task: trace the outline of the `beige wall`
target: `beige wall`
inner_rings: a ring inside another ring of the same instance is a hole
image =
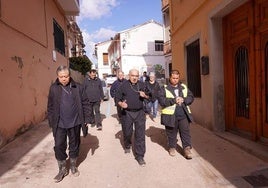
[[[172,67],[179,69],[182,74],[183,79],[187,84],[186,63],[186,52],[185,47],[196,39],[200,39],[200,57],[205,56],[209,56],[209,66],[210,71],[209,75],[201,75],[201,84],[202,98],[196,98],[191,107],[196,122],[209,129],[214,130],[225,130],[224,113],[224,103],[223,70],[222,29],[221,23],[222,17],[246,1],[244,0],[215,0],[211,1],[201,0],[191,0],[183,1],[171,0],[171,23],[172,59]]]
[[[23,1],[15,0],[9,0],[7,1],[1,1],[0,34],[1,32],[0,41],[1,45],[0,68],[1,90],[0,95],[1,103],[0,112],[1,116],[0,121],[0,147],[9,141],[13,139],[15,135],[24,131],[29,127],[45,119],[46,115],[46,109],[48,90],[51,83],[55,80],[56,76],[55,70],[61,64],[67,64],[67,58],[56,52],[56,63],[52,58],[52,52],[54,48],[53,29],[53,17],[57,21],[66,32],[66,26],[64,15],[60,13],[54,1],[40,0],[27,0]]]

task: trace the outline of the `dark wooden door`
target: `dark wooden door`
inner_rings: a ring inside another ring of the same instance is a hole
[[[256,128],[255,129],[256,121],[256,95],[255,84],[254,45],[254,32],[252,32],[254,27],[253,3],[251,1],[241,6],[227,16],[223,20],[223,30],[224,52],[224,65],[225,97],[226,121],[227,129],[237,130],[248,133],[253,137],[255,136]]]
[[[256,50],[257,48],[256,55],[256,62],[258,62],[257,67],[258,68],[259,66],[259,71],[257,71],[258,75],[260,76],[256,77],[261,79],[256,81],[260,84],[260,93],[261,103],[260,107],[261,117],[260,126],[257,126],[259,131],[258,130],[259,136],[263,137],[268,138],[268,1],[261,0],[257,0],[255,4],[255,9],[256,17],[255,15],[256,35]]]
[[[261,66],[262,72],[261,76],[262,80],[262,90],[261,94],[262,102],[262,106],[261,104],[263,114],[262,117],[261,133],[262,135],[260,136],[267,137],[268,139],[268,32],[266,32],[262,34],[261,41]]]

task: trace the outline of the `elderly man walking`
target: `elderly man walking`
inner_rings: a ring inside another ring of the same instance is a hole
[[[51,86],[49,91],[47,108],[49,125],[52,129],[55,143],[54,149],[59,168],[59,172],[54,179],[55,182],[60,182],[68,173],[66,165],[66,160],[68,156],[66,152],[67,146],[67,140],[69,143],[69,151],[70,165],[71,173],[75,176],[79,176],[79,172],[76,166],[76,162],[79,155],[80,141],[80,136],[81,126],[89,122],[89,117],[88,100],[86,95],[83,90],[82,86],[74,81],[70,76],[70,71],[68,67],[63,65],[58,67],[56,71],[57,75],[57,79]]]
[[[144,160],[145,150],[145,124],[146,120],[145,113],[143,109],[143,100],[149,97],[146,90],[145,84],[139,80],[139,71],[135,69],[131,69],[129,72],[129,80],[123,83],[119,88],[115,98],[116,103],[123,109],[122,114],[122,129],[124,140],[125,153],[130,153],[132,144],[133,124],[135,128],[134,139],[135,139],[134,143],[134,147],[135,157],[139,165],[144,166],[146,164]]]

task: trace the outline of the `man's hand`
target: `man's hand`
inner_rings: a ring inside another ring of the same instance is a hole
[[[126,102],[126,100],[123,101],[118,103],[122,108],[127,108],[128,106]]]
[[[181,105],[184,101],[185,100],[181,97],[177,97],[176,99],[176,103],[180,105],[181,107]]]
[[[149,97],[144,93],[146,92],[140,91],[139,92],[141,97],[148,99]]]

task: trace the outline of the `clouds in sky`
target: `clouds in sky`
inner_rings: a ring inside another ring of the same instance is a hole
[[[86,45],[85,49],[87,53],[87,55],[90,59],[91,60],[95,63],[96,60],[94,56],[93,56],[95,45],[95,43],[101,42],[106,40],[110,39],[110,37],[115,35],[116,31],[115,31],[108,29],[104,28],[100,28],[100,29],[96,31],[93,33],[89,33],[84,29],[81,30],[83,35],[83,39]]]
[[[112,14],[112,10],[119,5],[119,4],[118,0],[81,0],[80,3],[80,15],[81,16],[77,17],[78,24],[82,32],[83,38],[86,46],[85,49],[87,53],[87,55],[95,64],[96,60],[92,55],[95,47],[94,44],[100,42],[108,40],[111,37],[118,33],[110,28],[100,28],[97,30],[93,32],[89,32],[86,27],[81,23],[85,23],[87,19],[89,21],[87,22],[98,20],[104,17],[111,16]]]
[[[90,20],[99,19],[101,18],[105,15],[111,15],[111,10],[120,4],[116,1],[118,0],[81,0],[80,11],[81,11],[80,16],[81,14],[82,19],[92,19]]]

